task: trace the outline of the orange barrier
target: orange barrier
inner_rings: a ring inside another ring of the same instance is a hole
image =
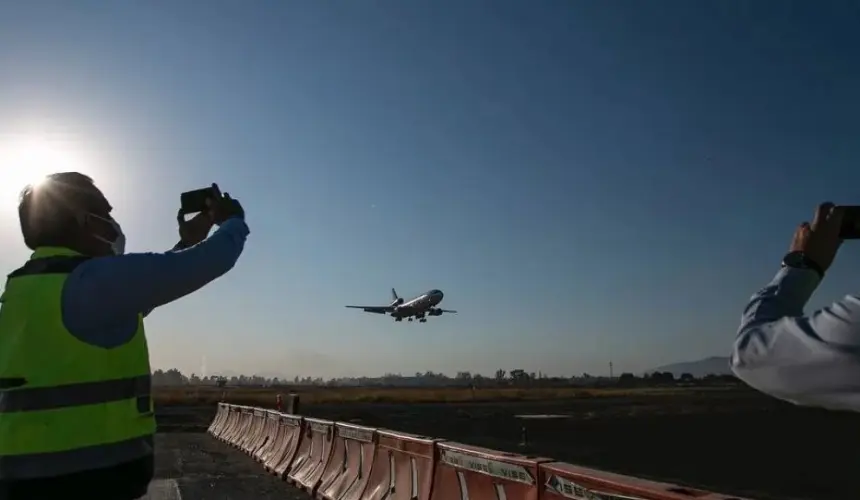
[[[247,454],[249,454],[251,448],[258,438],[262,430],[264,422],[264,410],[253,408],[251,414],[251,423],[247,430],[237,443],[240,449]]]
[[[252,409],[248,407],[239,407],[239,414],[234,425],[231,428],[225,437],[225,441],[233,447],[238,447],[237,443],[247,432],[252,422]]]
[[[256,443],[251,455],[259,462],[264,462],[264,457],[269,450],[275,446],[278,430],[278,424],[280,413],[272,411],[267,411],[264,419],[263,430],[261,434],[261,439]]]
[[[242,408],[231,405],[230,410],[230,414],[226,423],[225,428],[219,438],[229,443],[229,439],[235,431],[237,427],[241,425],[243,418]]]
[[[215,437],[245,451],[264,464],[268,471],[296,485],[321,500],[551,500],[574,499],[640,500],[748,500],[742,498],[615,474],[553,461],[549,459],[523,456],[398,432],[285,414],[263,409],[219,403],[217,412],[207,431]]]
[[[328,464],[331,454],[334,423],[330,421],[305,418],[305,434],[300,444],[301,454],[297,454],[296,461],[287,477],[289,482],[313,495],[320,484],[322,474]]]
[[[350,497],[351,500],[430,500],[434,477],[436,450],[436,440],[426,437],[386,430],[378,430],[376,452],[365,489],[360,497]]]
[[[279,446],[274,450],[265,464],[267,470],[285,480],[287,475],[293,468],[298,466],[298,461],[295,461],[300,444],[304,441],[303,436],[303,432],[304,426],[302,417],[291,415],[281,414],[279,422]]]
[[[438,442],[437,447],[439,452],[435,470],[431,500],[448,500],[460,498],[466,498],[470,500],[495,500],[499,499],[524,500],[539,500],[539,489],[536,484],[539,477],[539,464],[551,460],[508,453],[452,442]]]
[[[257,410],[254,408],[248,408],[248,413],[245,417],[246,423],[243,428],[243,432],[237,435],[234,444],[239,450],[244,451],[245,444],[253,433],[257,424],[256,414]]]
[[[335,438],[333,442],[331,456],[327,466],[322,475],[317,497],[326,500],[344,500],[348,498],[352,499],[361,500],[374,459],[376,447],[376,429],[344,423],[335,423]]]
[[[217,437],[218,431],[223,424],[227,417],[229,413],[228,407],[222,403],[218,403],[216,415],[209,427],[208,426],[207,432]]]
[[[255,410],[255,419],[257,422],[251,436],[246,443],[246,452],[253,457],[259,447],[266,442],[267,438],[266,431],[267,433],[268,418],[269,410],[262,409],[260,410]]]
[[[745,500],[739,497],[718,494],[700,490],[610,473],[559,462],[540,464],[540,483],[542,487],[542,500],[583,499],[599,498],[627,500]]]

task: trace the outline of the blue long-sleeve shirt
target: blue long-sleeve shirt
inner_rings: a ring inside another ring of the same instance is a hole
[[[223,223],[209,238],[190,248],[159,253],[136,253],[92,259],[81,264],[67,277],[62,294],[62,311],[64,324],[70,333],[83,342],[105,348],[117,347],[129,341],[136,332],[138,315],[148,313],[155,308],[176,300],[197,290],[229,271],[235,264],[242,252],[249,230],[243,219],[231,218]]]
[[[860,410],[860,296],[848,295],[841,300],[805,316],[803,309],[821,280],[813,270],[782,268],[770,283],[752,297],[744,311],[731,358],[731,367],[737,376],[754,388],[778,398],[798,404],[836,409]]]

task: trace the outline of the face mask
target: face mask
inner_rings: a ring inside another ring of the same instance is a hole
[[[94,214],[89,214],[89,216],[100,219],[110,224],[116,232],[117,236],[115,240],[111,241],[99,235],[92,235],[97,239],[110,245],[112,250],[115,255],[123,255],[125,251],[126,238],[118,222],[112,219],[108,219]]]

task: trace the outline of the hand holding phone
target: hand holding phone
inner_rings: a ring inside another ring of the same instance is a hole
[[[191,214],[205,211],[209,209],[211,203],[217,200],[222,196],[217,185],[213,183],[211,187],[185,192],[180,195],[181,211],[182,214]]]

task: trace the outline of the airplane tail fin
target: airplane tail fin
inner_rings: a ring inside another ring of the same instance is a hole
[[[391,289],[392,299],[395,301],[397,301],[399,298],[394,288]]]

